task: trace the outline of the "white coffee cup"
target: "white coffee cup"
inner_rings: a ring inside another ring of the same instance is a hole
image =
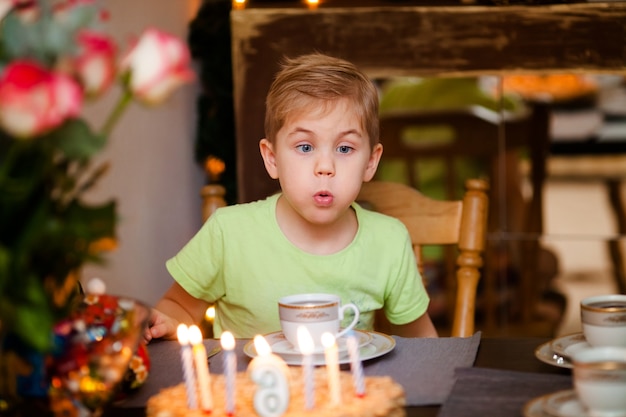
[[[584,298],[580,303],[582,328],[585,338],[590,345],[595,346],[617,346],[626,347],[626,295],[618,294],[609,294]]]
[[[280,299],[278,305],[280,322],[282,331],[286,338],[294,347],[298,348],[297,328],[304,325],[312,336],[316,350],[322,349],[321,336],[327,332],[333,334],[338,338],[353,328],[359,321],[359,311],[357,306],[351,303],[341,305],[341,299],[337,295],[321,293],[307,293],[287,296]],[[340,331],[340,326],[345,314],[346,310],[353,310],[354,317],[349,325]]]
[[[605,347],[591,347],[577,351],[572,355],[574,388],[580,401],[587,410],[590,417],[621,417],[626,416],[626,347]]]

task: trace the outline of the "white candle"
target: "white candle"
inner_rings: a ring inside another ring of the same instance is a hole
[[[303,369],[305,404],[305,409],[310,410],[314,408],[315,399],[314,398],[314,387],[313,364],[314,343],[310,332],[303,326],[298,326],[297,333],[299,349],[303,357],[302,365]]]
[[[225,411],[227,415],[233,415],[235,411],[235,388],[236,366],[236,356],[234,351],[235,345],[235,341],[232,333],[226,331],[222,333],[221,340],[221,345],[224,351],[224,373],[226,389],[226,401]]]
[[[211,386],[210,375],[208,367],[208,360],[205,348],[202,341],[203,338],[199,326],[193,325],[189,327],[189,340],[192,346],[196,371],[198,387],[198,391],[200,395],[200,408],[204,411],[210,412],[213,408],[213,400],[211,390]]]
[[[192,349],[189,343],[188,327],[184,324],[179,324],[177,331],[178,340],[181,346],[181,358],[183,370],[183,377],[186,388],[188,409],[197,409],[196,386],[196,380],[193,366]]]
[[[327,376],[331,402],[332,405],[337,405],[341,403],[341,398],[340,377],[339,370],[338,349],[334,335],[330,333],[323,333],[321,337],[321,342],[325,349],[325,357]]]
[[[359,354],[359,348],[357,338],[354,332],[351,331],[347,333],[347,341],[346,339],[350,359],[352,375],[354,384],[355,392],[356,396],[363,397],[365,394],[365,388],[363,371],[361,362]]]
[[[271,347],[263,336],[257,335],[254,339],[255,348],[257,355],[250,363],[248,369],[251,378],[258,386],[254,396],[254,407],[256,412],[262,417],[278,417],[285,413],[289,403],[290,395],[288,381],[289,370],[286,363],[279,357],[271,352]]]

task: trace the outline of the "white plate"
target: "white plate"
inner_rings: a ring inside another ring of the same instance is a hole
[[[541,361],[545,363],[563,368],[567,368],[571,369],[573,366],[569,359],[558,354],[553,351],[551,345],[552,342],[546,342],[535,349],[535,357]]]
[[[271,348],[273,353],[280,355],[300,355],[300,351],[288,341],[282,332],[276,332],[264,336]],[[372,336],[367,332],[357,330],[353,330],[358,339],[359,348],[372,341]],[[336,340],[339,352],[342,353],[347,351],[347,339],[344,335]],[[323,354],[323,347],[315,351],[316,354]]]
[[[572,354],[580,349],[590,347],[583,334],[579,332],[554,339],[551,343],[551,347],[552,351],[559,355],[567,358],[571,358]]]
[[[524,417],[588,417],[587,413],[577,397],[574,390],[564,390],[536,398],[528,402],[524,408]]]
[[[357,331],[357,333],[364,333],[369,341],[362,345],[359,350],[361,361],[373,359],[381,356],[389,352],[395,348],[396,342],[392,337],[378,332],[373,332]],[[287,353],[281,353],[273,351],[279,356],[289,365],[301,365],[302,361],[302,356],[299,352]],[[256,356],[253,339],[244,346],[243,350],[246,355],[252,358]],[[313,354],[313,361],[314,365],[325,365],[325,360],[324,353]],[[280,331],[265,336],[273,350],[271,339],[276,343],[276,339],[284,339]],[[339,354],[339,364],[349,363],[349,357],[347,351],[345,350]],[[361,336],[359,340],[363,340]]]

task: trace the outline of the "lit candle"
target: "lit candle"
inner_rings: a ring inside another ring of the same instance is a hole
[[[290,397],[288,381],[288,377],[289,371],[286,363],[279,357],[272,353],[270,345],[263,336],[257,335],[254,339],[255,348],[257,355],[250,363],[248,369],[251,378],[258,386],[254,396],[254,407],[256,412],[262,417],[277,417],[283,415],[288,406]]]
[[[305,404],[305,409],[309,410],[314,408],[314,387],[313,364],[314,343],[310,332],[303,326],[298,326],[297,333],[299,349],[303,357],[302,365],[303,369]]]
[[[246,4],[246,0],[233,0],[232,3],[232,8],[235,10],[241,10],[245,9]]]
[[[306,0],[307,5],[310,11],[311,10],[316,10],[320,2],[319,0]]]
[[[352,331],[347,333],[347,339],[346,341],[349,354],[350,361],[353,380],[354,383],[355,393],[358,397],[363,397],[365,394],[365,388],[363,371],[361,361],[359,355],[359,348],[357,338],[354,332]]]
[[[331,403],[333,405],[337,405],[341,403],[339,366],[338,355],[338,349],[335,338],[331,333],[323,333],[321,337],[321,342],[325,349],[325,358],[327,374]]]
[[[205,348],[202,341],[202,335],[198,326],[193,325],[189,327],[189,340],[192,346],[195,363],[196,374],[198,385],[198,389],[200,396],[200,408],[204,411],[211,411],[213,408],[213,400],[210,385],[211,384],[208,366],[208,360]]]
[[[235,410],[235,388],[236,366],[236,358],[234,350],[235,346],[235,341],[232,333],[226,331],[222,333],[221,340],[221,345],[224,351],[224,373],[226,389],[226,403],[225,410],[227,415],[233,415]]]
[[[178,340],[181,346],[181,356],[183,371],[183,375],[186,388],[188,409],[197,409],[196,386],[195,374],[193,366],[192,349],[189,343],[188,327],[184,324],[179,324],[177,331]]]

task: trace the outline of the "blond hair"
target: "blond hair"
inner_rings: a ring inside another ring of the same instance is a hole
[[[285,59],[271,86],[266,99],[265,132],[266,137],[270,142],[274,142],[278,131],[282,128],[290,114],[308,109],[315,106],[324,106],[339,99],[346,98],[351,102],[357,115],[361,120],[361,126],[368,135],[372,148],[379,140],[378,102],[378,93],[374,84],[366,75],[350,62],[318,53],[314,53],[291,59]]]

